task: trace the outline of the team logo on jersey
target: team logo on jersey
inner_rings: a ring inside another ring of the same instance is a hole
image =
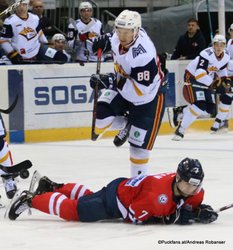
[[[135,58],[140,54],[146,53],[146,51],[144,47],[140,44],[139,44],[137,48],[133,48],[132,51],[133,54],[133,58]]]
[[[35,36],[36,38],[37,33],[36,31],[29,27],[25,28],[24,26],[24,28],[19,34],[25,37],[28,41],[34,38]]]
[[[168,199],[167,195],[163,194],[161,194],[158,198],[158,202],[161,204],[166,204],[168,200]]]

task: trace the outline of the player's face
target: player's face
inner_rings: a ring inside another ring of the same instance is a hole
[[[19,16],[23,16],[27,15],[28,11],[28,4],[22,3],[16,8],[16,11]]]
[[[87,9],[81,9],[80,12],[81,19],[85,22],[89,21],[91,17],[93,12],[92,9],[91,9],[85,8]]]
[[[181,195],[185,197],[191,196],[199,192],[201,187],[200,185],[196,186],[198,185],[193,185],[189,183],[182,180],[181,179],[178,183],[177,181],[177,188],[180,194]]]
[[[54,48],[59,51],[61,51],[65,49],[65,41],[61,40],[55,40],[54,44]]]
[[[221,43],[217,42],[213,44],[213,46],[216,56],[219,57],[223,52],[225,48],[225,43]]]
[[[123,47],[127,47],[127,45],[128,45],[133,41],[134,37],[134,33],[133,29],[132,29],[116,28],[116,33],[120,41],[120,43]]]

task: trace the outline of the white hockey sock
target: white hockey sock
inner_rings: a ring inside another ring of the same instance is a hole
[[[12,160],[10,150],[9,150],[7,142],[5,140],[3,148],[0,151],[0,164],[4,166],[11,166],[12,164]],[[4,174],[5,172],[4,173],[1,169],[0,171],[0,175]]]
[[[190,105],[183,110],[183,114],[184,114],[181,124],[181,125],[180,132],[184,132],[185,131],[181,131],[182,129],[184,130],[188,128],[197,118],[199,116],[202,114],[206,113],[205,112],[198,108],[196,105],[192,104],[193,105]]]
[[[231,105],[227,105],[220,102],[219,106],[219,110],[217,115],[216,118],[217,119],[218,119],[222,121],[226,120],[228,117],[230,106]],[[215,128],[219,128],[220,123],[219,125],[219,123],[215,121],[213,127]]]
[[[124,128],[125,128],[126,125],[128,120],[127,119],[125,116],[116,116],[113,121],[109,129],[107,130],[120,130]]]
[[[130,154],[131,172],[131,177],[134,177],[140,174],[145,175],[147,175],[149,171],[149,161],[150,151],[145,149],[138,148],[131,146],[130,147]]]

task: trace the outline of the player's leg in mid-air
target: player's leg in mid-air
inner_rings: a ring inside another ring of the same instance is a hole
[[[150,153],[153,148],[155,140],[159,131],[164,112],[165,107],[164,106],[164,94],[161,93],[156,96],[152,102],[142,105],[137,106],[131,105],[129,109],[129,114],[128,119],[131,126],[130,128],[128,141],[130,144],[130,156],[131,174],[131,178],[140,174],[145,174],[143,175],[149,174],[149,165]]]
[[[0,113],[0,163],[3,167],[4,166],[10,167],[13,163],[10,150],[8,146],[8,144],[6,140],[5,141],[6,132],[3,120]],[[4,185],[7,197],[10,199],[13,197],[17,189],[16,183],[12,175],[13,174],[8,174],[1,170],[0,169],[0,174],[2,178]]]
[[[128,121],[126,116],[125,115],[128,109],[128,102],[122,98],[118,92],[114,90],[106,89],[102,93],[98,100],[97,107],[96,131],[99,135],[111,130],[120,130],[124,128],[127,124]]]

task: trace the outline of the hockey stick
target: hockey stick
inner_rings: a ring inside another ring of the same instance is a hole
[[[32,162],[29,160],[25,160],[19,163],[8,167],[9,166],[4,166],[0,164],[0,169],[4,171],[5,172],[7,173],[5,174],[12,174],[21,172],[22,170],[26,170],[32,167]]]
[[[96,84],[94,91],[93,105],[92,122],[91,135],[91,139],[92,141],[96,141],[99,135],[95,133],[95,128],[97,112],[97,107],[98,91],[98,84]],[[101,59],[102,54],[102,50],[100,47],[97,52],[97,63],[96,74],[98,74],[100,73]]]
[[[229,204],[220,208],[214,211],[217,213],[221,212],[233,207],[233,203],[232,203],[230,204]]]
[[[0,113],[9,114],[11,111],[12,113],[12,111],[15,107],[17,103],[18,99],[18,94],[15,99],[11,105],[8,109],[0,109]]]
[[[23,0],[20,0],[11,5],[6,9],[4,11],[0,13],[0,18],[5,15],[6,15],[13,10],[19,6]]]

